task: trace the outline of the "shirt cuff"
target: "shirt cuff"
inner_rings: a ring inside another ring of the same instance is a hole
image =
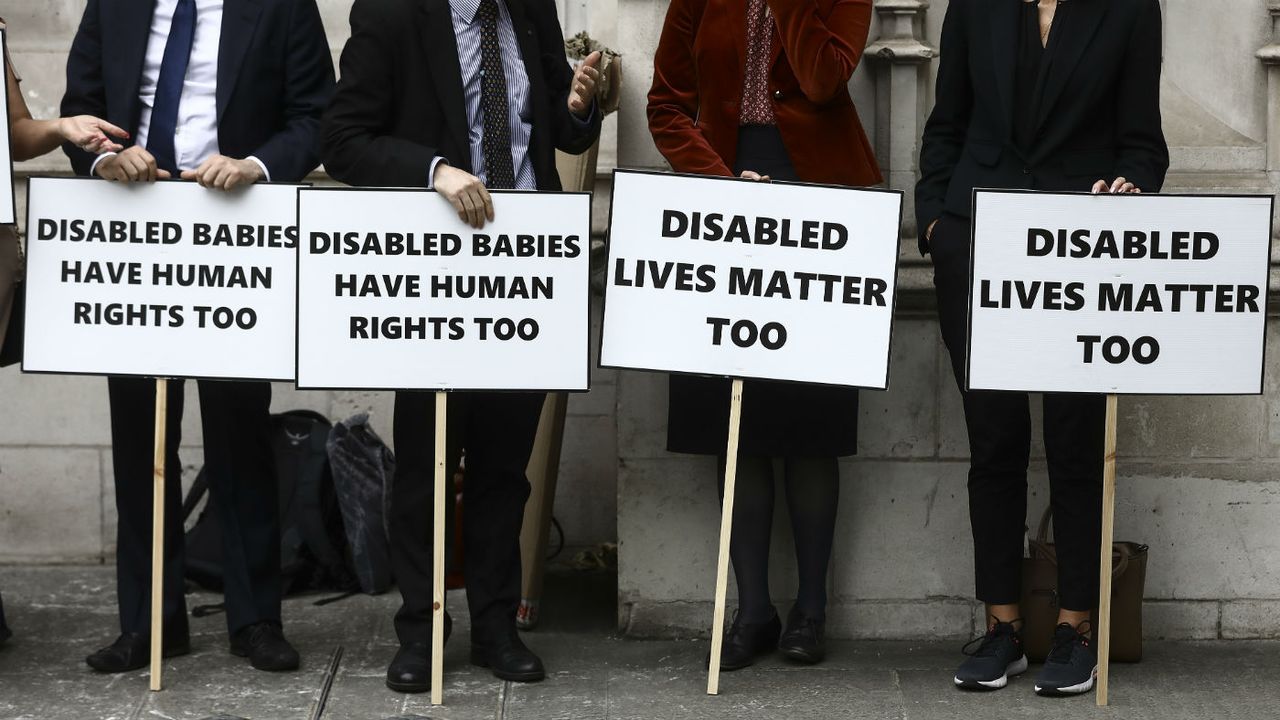
[[[119,153],[113,152],[106,152],[97,156],[90,168],[89,176],[92,177],[96,175],[96,169],[100,163],[107,158],[115,156]]]
[[[430,190],[434,190],[434,177],[437,167],[441,164],[450,165],[449,161],[442,156],[435,156],[432,161],[429,168],[427,187]]]
[[[598,111],[598,100],[593,98],[589,114],[584,118],[580,118],[577,114],[570,112],[570,116],[580,129],[585,129],[591,127],[594,123],[596,115]]]
[[[265,182],[271,182],[271,174],[264,162],[255,156],[249,156],[247,159],[258,165],[262,172]]]

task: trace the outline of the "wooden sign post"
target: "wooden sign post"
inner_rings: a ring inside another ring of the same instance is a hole
[[[438,390],[435,394],[435,456],[433,522],[433,600],[431,690],[431,704],[437,706],[443,704],[443,659],[446,591],[445,582],[445,540],[447,489],[447,393]]]
[[[157,378],[155,401],[155,437],[153,483],[153,514],[151,588],[150,687],[153,692],[162,690],[163,632],[163,608],[165,512],[168,382],[166,378]]]
[[[298,292],[308,300],[297,307],[297,387],[303,390],[415,391],[433,393],[435,400],[434,466],[431,539],[432,551],[430,703],[442,705],[444,684],[446,519],[454,507],[447,431],[449,392],[576,392],[589,390],[590,290],[590,194],[493,191],[496,218],[479,231],[463,223],[449,204],[433,191],[405,188],[314,188],[298,192]]]
[[[1106,400],[1105,443],[1102,510],[1102,522],[1098,626],[1095,631],[1098,654],[1098,673],[1096,689],[1096,701],[1099,708],[1108,704],[1113,557],[1114,522],[1116,490],[1116,469],[1118,396],[1110,393]]]
[[[1097,627],[1096,704],[1108,705],[1113,594],[1118,395],[1259,395],[1262,391],[1274,197],[1266,196],[1165,195],[1102,195],[978,189],[973,195],[968,336],[965,386],[971,391],[1106,395]]]
[[[718,695],[721,658],[723,638],[734,507],[737,465],[738,457],[743,383],[742,379],[734,379],[732,385],[723,499],[711,641],[711,650],[707,690],[710,695]]]

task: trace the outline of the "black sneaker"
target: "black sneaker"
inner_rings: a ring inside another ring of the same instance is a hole
[[[1097,672],[1097,654],[1088,636],[1081,630],[1064,623],[1058,625],[1054,636],[1052,649],[1036,679],[1035,692],[1043,696],[1061,696],[1083,694],[1093,689]],[[1082,623],[1082,627],[1086,627],[1088,623]]]
[[[962,651],[968,657],[958,669],[954,678],[955,685],[960,689],[987,691],[1000,689],[1007,686],[1009,677],[1024,674],[1028,666],[1020,635],[1012,623],[997,622],[985,635],[966,644]]]

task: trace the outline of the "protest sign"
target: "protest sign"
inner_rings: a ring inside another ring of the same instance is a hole
[[[431,704],[443,703],[444,551],[447,483],[453,469],[446,466],[447,390],[584,390],[588,389],[590,194],[579,193],[492,192],[495,219],[478,231],[461,221],[453,207],[434,191],[410,189],[331,189],[300,190],[297,204],[300,231],[297,371],[299,388],[435,390],[433,519],[433,623],[431,643]]]
[[[973,200],[967,386],[971,390],[1105,393],[1098,625],[1097,705],[1108,705],[1118,411],[1118,394],[1260,394],[1262,390],[1274,198],[1267,196],[1101,195],[975,190]]]
[[[493,192],[496,219],[479,232],[464,224],[450,205],[433,191],[401,189],[315,189],[299,192],[299,221],[303,244],[299,259],[298,384],[303,389],[584,390],[588,388],[590,198],[589,194]]]
[[[900,192],[626,171],[614,173],[601,353],[601,366],[731,377],[728,438],[713,612],[707,694],[718,694],[744,378],[790,381],[887,389],[902,204]]]
[[[1272,198],[1268,196],[1219,196],[1055,194],[978,190],[974,196],[968,385],[971,389],[1142,394],[1256,394],[1261,392],[1270,258]]]
[[[24,372],[236,379],[292,380],[296,277],[295,186],[264,184],[226,194],[183,181],[131,186],[86,178],[32,178],[29,184]]]
[[[6,120],[3,124],[3,138],[0,138],[0,225],[16,223],[16,189],[14,181],[11,128],[6,119],[10,117],[8,93],[4,92],[0,94],[0,111]],[[0,55],[3,59],[7,89],[7,76],[13,70],[10,66],[7,29],[0,28]]]
[[[611,367],[791,381],[885,389],[888,383],[888,361],[896,285],[902,195],[897,192],[622,171],[615,172],[610,227],[601,365]]]

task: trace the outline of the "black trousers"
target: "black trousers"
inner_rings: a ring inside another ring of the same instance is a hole
[[[449,393],[446,435],[450,483],[464,447],[466,451],[463,522],[464,569],[473,640],[480,642],[514,632],[521,591],[520,535],[525,506],[531,488],[525,475],[545,397],[542,393],[474,393]],[[394,620],[401,644],[430,641],[433,598],[433,535],[435,398],[431,392],[397,392],[395,401],[394,442],[397,460],[390,523],[392,564],[403,602]],[[454,512],[446,512],[448,547],[453,537]]]
[[[262,621],[280,623],[282,591],[277,483],[269,437],[270,385],[264,382],[198,382],[206,466],[210,494],[216,501],[223,540],[224,588],[229,632]],[[149,634],[155,403],[155,381],[137,378],[109,379],[116,505],[119,514],[117,563],[121,632]],[[186,629],[181,471],[178,451],[185,394],[182,381],[170,381],[168,398],[163,612],[167,631]]]
[[[942,336],[950,354],[954,373],[962,392],[971,456],[968,484],[971,523],[975,549],[976,590],[978,599],[990,604],[1012,604],[1020,602],[1022,561],[1027,512],[1027,474],[1032,429],[1027,393],[964,391],[970,256],[969,220],[947,215],[937,224],[930,244]],[[1060,607],[1070,611],[1089,611],[1097,605],[1098,596],[1104,443],[1105,399],[1100,395],[1044,394],[1044,433],[1058,561]]]

